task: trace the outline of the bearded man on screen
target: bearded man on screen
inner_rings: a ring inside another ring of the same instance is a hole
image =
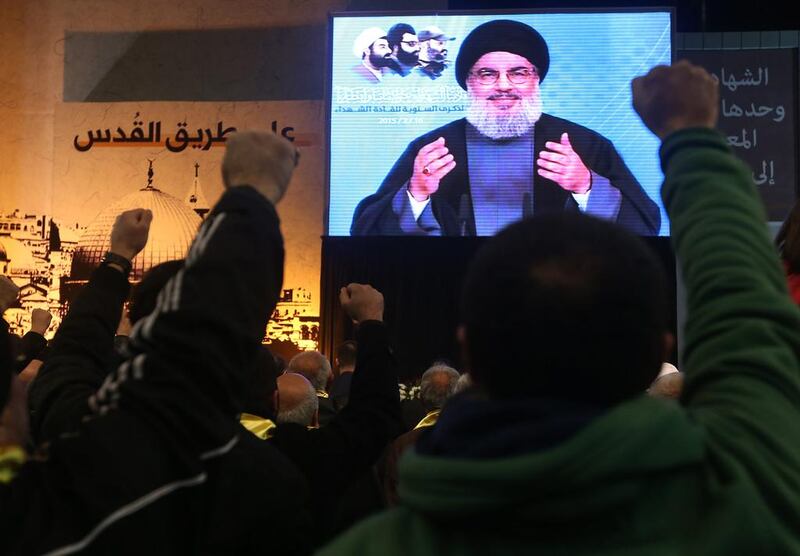
[[[533,28],[518,21],[496,20],[479,25],[466,37],[457,56],[455,71],[458,84],[469,93],[467,116],[414,139],[387,175],[377,192],[360,201],[352,222],[351,235],[403,235],[458,236],[491,235],[520,218],[550,212],[579,211],[612,221],[639,235],[657,235],[661,225],[658,207],[647,195],[611,142],[600,134],[572,122],[543,113],[540,86],[548,71],[550,62],[548,46],[541,35]]]

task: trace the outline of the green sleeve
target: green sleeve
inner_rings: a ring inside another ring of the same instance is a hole
[[[785,276],[767,231],[764,212],[749,169],[734,156],[718,132],[696,129],[676,133],[665,140],[660,152],[665,175],[662,197],[671,221],[672,239],[688,294],[683,365],[686,375],[682,401],[707,435],[710,455],[721,463],[726,472],[746,474],[753,480],[766,502],[785,518],[800,521],[800,376],[798,361],[800,342],[800,312],[788,295]]]

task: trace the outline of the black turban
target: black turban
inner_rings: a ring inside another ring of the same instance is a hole
[[[544,79],[549,67],[550,60],[548,47],[543,37],[533,28],[523,23],[510,20],[495,20],[483,24],[475,28],[464,40],[457,55],[455,67],[456,79],[460,86],[466,90],[466,81],[469,73],[476,61],[485,54],[491,52],[504,51],[522,56],[532,63],[537,69],[540,81]]]

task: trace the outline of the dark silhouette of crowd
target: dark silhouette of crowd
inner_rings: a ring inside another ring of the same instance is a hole
[[[368,284],[342,284],[340,308],[354,323],[355,335],[330,355],[306,351],[283,366],[261,341],[283,286],[284,244],[277,211],[299,159],[293,144],[269,132],[243,131],[230,136],[221,168],[225,191],[200,228],[185,259],[155,266],[132,288],[131,261],[147,244],[152,214],[143,208],[120,213],[111,232],[109,251],[71,306],[50,343],[43,338],[51,322],[45,311],[33,313],[31,332],[16,338],[0,320],[0,553],[5,554],[452,554],[800,554],[800,313],[788,290],[800,268],[800,227],[795,210],[773,246],[751,175],[717,131],[719,85],[701,68],[683,62],[655,68],[632,82],[633,104],[643,123],[661,140],[662,198],[671,223],[671,239],[688,295],[681,371],[663,366],[673,348],[664,269],[644,242],[616,224],[570,212],[532,217],[510,225],[484,244],[472,261],[462,290],[459,336],[463,351],[463,368],[434,360],[415,388],[399,388],[395,354],[384,318],[384,295]],[[19,291],[11,280],[0,276],[0,311],[13,304]]]

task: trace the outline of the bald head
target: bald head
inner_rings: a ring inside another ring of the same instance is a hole
[[[225,186],[229,188],[241,185],[250,185],[262,191],[266,189],[282,192],[286,190],[296,164],[297,152],[294,146],[287,140],[271,132],[243,131],[231,136],[226,142],[226,150],[222,163],[222,175]]]
[[[425,409],[429,411],[442,408],[446,400],[453,395],[458,380],[460,375],[456,370],[446,365],[432,365],[422,376],[420,384],[420,397]]]
[[[301,353],[292,358],[287,367],[287,372],[296,373],[300,374],[307,378],[317,391],[324,391],[331,373],[331,367],[329,361],[320,352],[314,351],[310,351]]]
[[[656,379],[651,386],[648,391],[651,396],[659,398],[678,400],[680,397],[683,385],[683,373],[677,372],[672,372],[661,376]]]
[[[304,426],[310,426],[317,425],[318,400],[315,390],[309,381],[301,375],[294,373],[286,373],[277,378],[278,396],[278,404],[277,423],[294,423]]]

